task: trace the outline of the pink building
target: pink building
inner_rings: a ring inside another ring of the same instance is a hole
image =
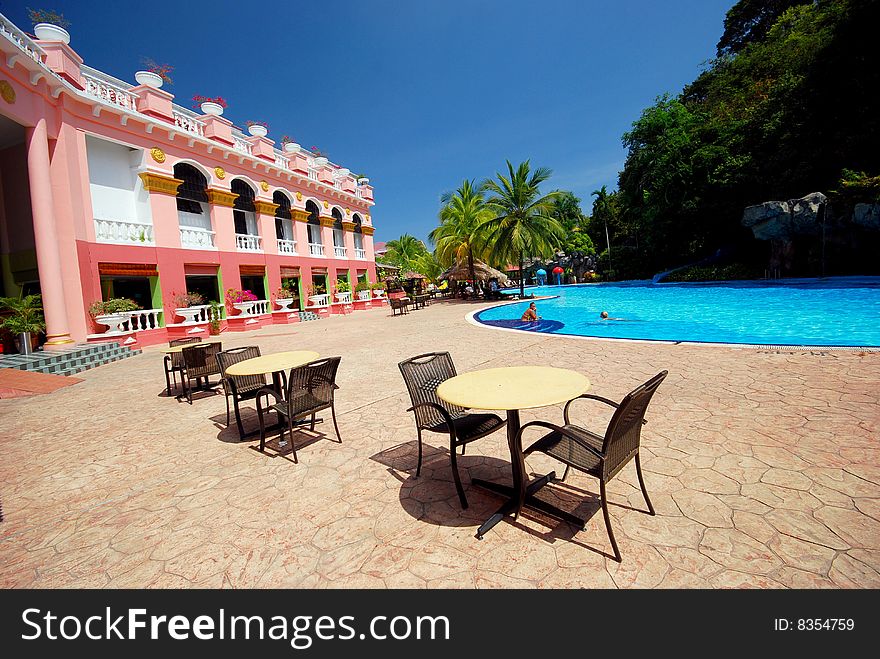
[[[201,113],[177,105],[155,77],[139,72],[136,87],[89,67],[70,46],[66,31],[39,31],[33,40],[0,14],[0,274],[4,296],[41,291],[47,325],[47,347],[114,337],[128,343],[151,344],[179,336],[207,334],[208,306],[181,310],[174,297],[189,291],[223,303],[227,289],[250,289],[259,301],[225,309],[223,322],[231,331],[299,320],[298,310],[311,310],[321,315],[371,306],[369,294],[333,295],[336,280],[376,282],[371,213],[374,192],[366,179],[357,180],[345,169],[290,144],[279,150],[258,126],[245,135],[222,116],[222,107],[203,104]],[[90,304],[113,297],[133,298],[143,309],[101,325],[89,315]],[[282,285],[295,291],[293,301],[275,302]]]

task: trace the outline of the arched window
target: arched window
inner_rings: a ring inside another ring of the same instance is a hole
[[[321,239],[320,222],[319,220],[320,212],[318,205],[314,202],[310,200],[306,202],[305,210],[309,213],[309,217],[307,223],[308,239],[310,244],[320,245],[322,243]]]
[[[231,192],[238,195],[234,202],[233,212],[235,229],[235,233],[245,235],[258,235],[256,224],[255,205],[255,191],[243,179],[233,179],[231,183]]]
[[[352,219],[355,225],[353,232],[354,245],[356,250],[363,250],[362,218],[359,214],[355,213]]]
[[[177,192],[177,210],[194,214],[202,214],[205,210],[201,204],[208,202],[207,191],[207,179],[198,169],[187,163],[177,163],[173,169],[174,177],[183,181]]]
[[[276,237],[279,239],[293,240],[291,205],[290,199],[282,191],[278,190],[273,195],[273,202],[279,205],[275,212],[275,217]]]
[[[333,208],[332,213],[331,213],[334,219],[333,230],[334,247],[344,248],[345,243],[344,240],[344,233],[342,215],[341,211],[337,208]]]

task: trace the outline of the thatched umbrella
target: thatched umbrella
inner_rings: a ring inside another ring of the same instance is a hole
[[[483,262],[478,260],[474,260],[474,272],[478,280],[487,281],[492,279],[496,279],[502,284],[506,283],[508,279],[507,275],[487,265]],[[458,262],[441,274],[437,280],[448,280],[465,281],[471,279],[467,262]]]

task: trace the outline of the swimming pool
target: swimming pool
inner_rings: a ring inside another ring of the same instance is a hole
[[[606,338],[716,343],[806,346],[849,346],[880,347],[880,277],[813,280],[751,281],[700,283],[651,283],[647,281],[531,287],[527,290],[537,296],[558,296],[550,299],[536,301],[540,322],[530,323],[519,320],[529,301],[492,307],[473,314],[474,320],[485,325],[532,332]],[[604,310],[615,320],[600,320],[600,312]]]

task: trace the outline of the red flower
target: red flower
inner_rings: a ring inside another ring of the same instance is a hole
[[[207,102],[211,102],[215,103],[219,105],[224,109],[228,107],[225,99],[221,97],[208,97],[200,95],[196,95],[191,99],[197,108],[203,103]]]

